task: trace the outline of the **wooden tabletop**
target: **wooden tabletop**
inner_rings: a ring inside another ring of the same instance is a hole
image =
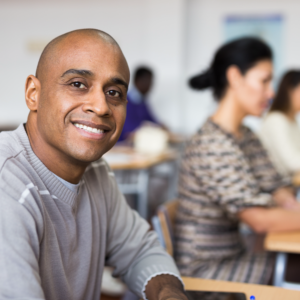
[[[136,152],[133,148],[126,146],[115,146],[107,153],[103,156],[113,170],[128,169],[146,169],[158,164],[164,162],[177,159],[178,155],[177,151],[169,149],[159,154],[145,154]]]
[[[295,232],[274,233],[268,233],[265,239],[264,246],[266,250],[280,252],[296,253],[300,253],[300,231],[293,231]]]
[[[300,300],[300,291],[296,291],[284,289],[283,288],[267,286],[233,282],[212,280],[196,278],[182,277],[186,290],[205,291],[231,292],[241,292],[246,294],[247,300],[249,300],[251,295],[254,295],[256,300]]]
[[[183,143],[187,141],[188,137],[183,135],[170,132],[168,133],[169,143],[174,144]]]
[[[293,185],[297,187],[299,187],[300,185],[300,173],[296,173],[293,177]]]

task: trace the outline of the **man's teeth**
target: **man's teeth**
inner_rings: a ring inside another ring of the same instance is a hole
[[[78,128],[82,129],[88,132],[97,133],[104,133],[104,130],[99,129],[90,127],[88,126],[76,123],[74,125]]]

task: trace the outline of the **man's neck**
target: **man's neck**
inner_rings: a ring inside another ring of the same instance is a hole
[[[76,184],[79,182],[84,172],[89,163],[83,163],[73,160],[72,160],[59,150],[52,147],[45,142],[40,136],[37,129],[29,122],[26,123],[25,128],[32,149],[35,154],[48,169],[53,173],[59,177],[71,183]]]

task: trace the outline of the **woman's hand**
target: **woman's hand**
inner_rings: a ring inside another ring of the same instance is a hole
[[[286,188],[286,187],[284,188],[280,188],[276,190],[273,194],[273,197],[277,205],[284,208],[289,209],[293,209],[297,207],[297,200],[291,188]]]

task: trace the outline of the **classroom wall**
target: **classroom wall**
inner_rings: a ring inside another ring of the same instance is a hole
[[[223,27],[223,21],[225,16],[234,14],[249,15],[259,15],[282,14],[284,18],[283,64],[284,68],[300,68],[300,34],[299,36],[300,20],[299,16],[300,8],[300,1],[294,0],[253,0],[249,1],[245,0],[189,0],[187,3],[187,40],[185,72],[187,78],[208,67],[214,52],[224,42]],[[184,96],[186,103],[185,119],[188,120],[185,128],[186,132],[192,132],[201,125],[210,113],[213,112],[216,106],[213,100],[210,92],[194,92],[186,88],[184,91]],[[254,118],[248,118],[246,123],[256,130],[260,124]]]
[[[83,1],[75,0],[48,1],[36,0],[23,0],[5,1],[1,0],[0,5],[0,64],[1,68],[0,77],[1,86],[0,109],[0,126],[15,125],[26,121],[28,111],[24,99],[24,86],[27,75],[35,73],[37,62],[44,44],[62,33],[79,28],[98,28],[108,32],[118,41],[132,69],[140,63],[144,63],[153,67],[156,75],[155,87],[151,98],[153,109],[160,119],[164,121],[174,130],[178,129],[178,107],[182,98],[181,78],[182,70],[181,60],[183,56],[182,52],[184,25],[184,0],[110,0],[105,1],[87,0]]]
[[[0,63],[1,69],[0,126],[11,125],[13,126],[25,121],[28,113],[24,99],[24,84],[27,75],[34,73],[42,46],[57,35],[78,28],[94,27],[106,31],[116,38],[123,50],[131,69],[141,63],[152,66],[156,75],[156,81],[150,100],[151,107],[160,120],[173,130],[190,134],[194,132],[214,110],[216,106],[212,99],[210,92],[193,92],[187,86],[187,79],[209,65],[213,53],[223,40],[222,23],[225,15],[232,14],[263,14],[282,13],[285,19],[284,32],[284,67],[300,67],[300,36],[298,32],[300,25],[300,1],[294,0],[145,0],[59,0],[48,1],[44,0],[0,0]]]

